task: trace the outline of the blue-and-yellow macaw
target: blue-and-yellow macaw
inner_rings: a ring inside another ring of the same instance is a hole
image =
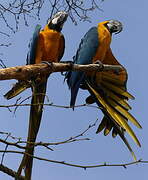
[[[51,62],[59,62],[63,55],[65,47],[65,42],[63,34],[61,32],[63,26],[65,21],[66,21],[68,14],[63,11],[61,11],[54,15],[52,19],[50,19],[42,31],[40,25],[37,25],[34,32],[33,37],[31,41],[29,46],[30,50],[27,56],[27,64],[33,64],[42,63],[42,61]],[[39,75],[36,81],[36,78],[31,79],[32,84],[24,81],[19,81],[8,93],[4,95],[7,99],[10,99],[26,89],[31,85],[33,94],[32,96],[30,113],[29,124],[28,137],[27,142],[34,143],[36,140],[37,135],[40,125],[42,114],[44,101],[46,90],[47,80],[49,76],[42,76]],[[22,170],[23,167],[25,171],[25,178],[29,180],[31,179],[31,175],[33,159],[34,158],[24,155],[22,162],[18,170],[18,174],[20,174]],[[27,144],[26,151],[24,152],[33,155],[34,153],[34,148],[31,144]]]
[[[112,136],[114,137],[118,134],[122,139],[127,146],[135,160],[136,158],[127,140],[124,135],[125,131],[131,136],[138,146],[141,146],[139,141],[131,128],[128,123],[128,119],[130,121],[139,128],[141,128],[141,126],[133,116],[128,112],[131,108],[127,102],[128,99],[134,99],[134,97],[126,91],[127,74],[126,70],[123,66],[123,70],[117,72],[112,70],[105,72],[68,72],[66,76],[67,82],[69,87],[71,91],[71,100],[70,105],[74,108],[75,103],[77,95],[79,88],[85,89],[89,91],[90,95],[86,100],[86,103],[90,104],[95,103],[99,106],[104,115],[103,119],[98,128],[96,133],[98,133],[104,129],[104,135],[108,135],[112,129]],[[100,22],[97,27],[92,27],[85,35],[80,44],[76,54],[74,57],[74,64],[89,64],[98,62],[103,64],[116,65],[121,65],[114,56],[110,47],[111,42],[113,33],[118,33],[122,31],[122,25],[119,21],[113,20],[108,21]]]

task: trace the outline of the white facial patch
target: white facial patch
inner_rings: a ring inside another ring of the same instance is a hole
[[[59,17],[55,18],[52,20],[52,24],[57,24],[58,22],[58,18]]]
[[[111,29],[112,28],[112,24],[108,23],[107,24],[108,28]]]

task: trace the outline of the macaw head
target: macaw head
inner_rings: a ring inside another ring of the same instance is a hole
[[[113,33],[117,34],[121,32],[123,28],[123,27],[122,23],[116,20],[109,20],[106,24],[106,26],[112,35],[112,33]]]
[[[55,30],[59,32],[62,30],[64,24],[67,19],[68,15],[66,12],[62,11],[61,11],[57,13],[48,21],[48,27],[51,29]]]

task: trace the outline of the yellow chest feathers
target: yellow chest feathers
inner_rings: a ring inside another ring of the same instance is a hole
[[[58,61],[58,60],[60,49],[59,50],[60,45],[61,33],[60,33],[56,31],[52,30],[46,28],[46,29],[40,32],[40,34],[42,37],[42,42],[41,40],[42,46],[42,59],[46,61],[50,61],[48,60],[54,61]]]
[[[93,58],[93,62],[97,61],[95,60],[100,60],[102,63],[104,59],[107,51],[109,49],[111,41],[111,35],[110,33],[104,25],[100,24],[98,26],[98,38],[99,42],[97,51],[95,57]]]

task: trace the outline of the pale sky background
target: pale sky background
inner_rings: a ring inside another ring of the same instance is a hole
[[[62,60],[71,60],[77,50],[80,40],[91,26],[96,26],[99,22],[110,19],[116,19],[122,22],[124,26],[123,32],[117,35],[113,36],[111,47],[115,56],[127,69],[129,77],[128,80],[128,89],[130,93],[134,95],[136,99],[129,104],[133,107],[131,112],[141,124],[143,128],[142,130],[137,129],[136,127],[132,126],[142,145],[142,149],[136,146],[129,136],[127,136],[132,147],[138,159],[148,160],[148,144],[147,137],[148,119],[147,114],[148,110],[147,101],[148,83],[146,80],[148,76],[147,69],[147,61],[148,57],[147,52],[147,34],[148,24],[147,20],[148,12],[147,14],[148,0],[132,0],[128,1],[114,0],[107,0],[98,4],[103,11],[95,11],[91,16],[92,23],[84,22],[79,22],[77,26],[73,25],[69,18],[62,31],[65,36],[66,44],[65,54]],[[95,134],[97,126],[89,131],[84,137],[92,138],[90,141],[83,141],[51,147],[55,150],[52,152],[40,147],[36,148],[35,155],[53,160],[65,161],[71,163],[85,165],[92,165],[105,163],[125,163],[133,160],[129,152],[124,144],[119,137],[114,139],[110,136],[104,137],[103,133],[99,134]],[[148,180],[148,164],[141,164],[130,166],[125,169],[122,167],[107,167],[88,169],[86,171],[82,169],[36,160],[34,160],[33,175],[32,180],[50,179],[55,180],[106,180],[110,179],[117,180],[117,179],[124,180],[132,179],[137,180]],[[103,115],[99,110],[87,107],[77,108],[73,111],[70,109],[63,109],[52,107],[45,107],[40,130],[38,136],[38,141],[49,142],[55,142],[64,140],[72,136],[78,135],[98,118],[99,120],[98,125]],[[9,67],[26,64],[26,56],[28,49],[28,44],[33,32],[34,27],[39,22],[43,27],[47,21],[49,9],[46,5],[41,13],[41,21],[33,20],[29,20],[30,27],[25,27],[22,25],[17,33],[11,36],[12,45],[7,48],[0,48],[0,58],[4,60],[5,64]],[[9,112],[8,109],[1,108],[1,126],[0,131],[11,132],[13,136],[26,138],[29,112],[29,107],[19,107],[15,115]],[[62,105],[69,105],[70,93],[65,82],[63,84],[63,78],[58,72],[49,77],[47,94],[51,103]],[[14,104],[18,97],[8,101],[2,97],[6,92],[11,87],[15,80],[9,81],[1,81],[0,88],[0,105]],[[19,164],[21,155],[5,154],[4,165],[16,170]],[[88,93],[80,90],[77,100],[77,104],[83,104]],[[13,179],[0,171],[0,179],[8,180]],[[20,95],[23,99],[31,95],[31,91],[29,90]],[[0,149],[5,149],[1,143]],[[14,148],[9,147],[10,150]]]

